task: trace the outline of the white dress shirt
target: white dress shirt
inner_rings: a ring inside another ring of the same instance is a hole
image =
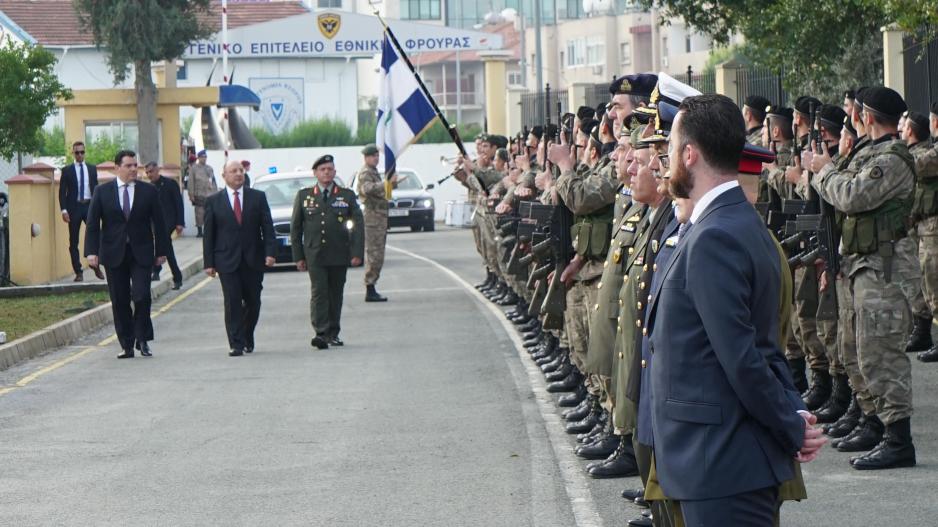
[[[125,184],[118,179],[116,179],[118,190],[118,207],[123,211],[123,195]],[[132,181],[126,184],[128,190],[130,202],[130,210],[132,211],[133,207],[135,192],[135,181]]]
[[[690,223],[696,223],[699,218],[712,202],[724,193],[734,188],[739,187],[738,181],[734,179],[728,182],[718,185],[703,195],[698,202],[694,205],[694,209],[690,218]]]

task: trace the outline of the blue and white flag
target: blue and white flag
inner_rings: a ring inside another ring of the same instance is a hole
[[[377,119],[376,144],[383,157],[385,175],[395,169],[397,160],[410,144],[414,142],[436,122],[437,115],[415,76],[404,59],[395,48],[386,31],[382,47],[380,90]]]

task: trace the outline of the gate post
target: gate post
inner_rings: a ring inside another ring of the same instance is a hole
[[[904,70],[903,41],[904,32],[895,26],[882,28],[883,38],[883,42],[884,86],[891,88],[896,91],[905,98],[904,85],[905,74]]]

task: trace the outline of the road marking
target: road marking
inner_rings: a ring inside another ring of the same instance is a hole
[[[84,348],[38,370],[22,378],[12,386],[7,387],[0,389],[0,396],[4,395],[19,388],[24,387],[37,379],[74,361],[95,351],[110,345],[117,340],[116,334],[112,334],[96,344]],[[151,318],[156,318],[190,296],[213,280],[212,278],[206,278],[188,290],[180,294],[157,311],[152,314]]]
[[[501,324],[512,343],[525,369],[542,418],[546,424],[547,436],[557,459],[564,486],[570,502],[577,527],[603,527],[603,522],[594,503],[588,484],[579,461],[570,448],[561,424],[561,417],[557,414],[552,400],[546,391],[546,384],[540,371],[524,351],[523,342],[511,322],[506,319],[503,311],[489,301],[470,284],[452,270],[434,260],[394,246],[386,245],[388,249],[429,264],[443,272],[456,282],[480,304],[489,310]]]

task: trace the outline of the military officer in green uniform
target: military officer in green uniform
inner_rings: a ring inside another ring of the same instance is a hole
[[[310,344],[319,349],[344,345],[339,338],[341,313],[348,266],[361,266],[364,255],[363,218],[354,191],[338,186],[334,181],[336,171],[333,156],[325,155],[316,160],[313,166],[317,182],[314,186],[300,190],[295,198],[291,223],[291,244],[294,261],[300,271],[308,271],[311,283],[310,317],[315,334]]]

